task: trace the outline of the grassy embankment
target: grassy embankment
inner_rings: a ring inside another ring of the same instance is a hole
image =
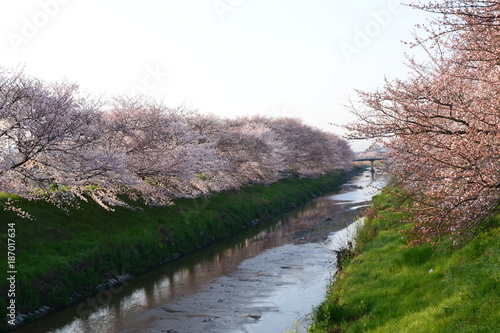
[[[461,249],[451,252],[435,252],[428,246],[408,248],[398,231],[411,227],[398,222],[399,213],[392,209],[401,205],[401,199],[394,195],[396,189],[389,189],[374,198],[373,205],[375,217],[368,219],[359,234],[356,247],[357,256],[345,265],[343,270],[329,288],[325,302],[315,310],[313,323],[309,332],[394,332],[429,333],[500,332],[500,215],[492,219],[488,227],[473,241]]]
[[[18,205],[35,217],[34,221],[17,217],[13,212],[0,210],[0,219],[3,229],[0,234],[6,254],[7,224],[15,222],[17,284],[15,297],[18,313],[27,313],[45,305],[55,308],[68,305],[75,293],[84,296],[94,293],[98,284],[119,274],[136,274],[156,266],[172,257],[190,252],[250,226],[255,222],[287,210],[320,194],[337,189],[346,179],[346,174],[336,173],[314,179],[300,178],[285,179],[268,186],[251,186],[237,190],[215,194],[210,197],[177,200],[175,205],[164,207],[151,207],[139,206],[135,209],[118,208],[113,212],[106,211],[94,202],[80,202],[80,209],[71,209],[66,213],[47,203],[41,202],[31,202],[18,198]],[[1,316],[5,318],[6,304],[3,296],[0,300]],[[0,283],[2,295],[6,295],[7,285],[5,278]],[[0,193],[0,205],[10,196]],[[2,253],[2,262],[8,262]]]

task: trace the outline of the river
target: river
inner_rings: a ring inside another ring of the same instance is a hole
[[[335,250],[342,246],[354,234],[357,221],[373,195],[385,185],[386,178],[382,176],[372,182],[370,172],[365,171],[344,185],[340,193],[324,195],[288,212],[211,246],[182,257],[154,270],[136,277],[122,285],[99,293],[96,297],[86,300],[19,329],[15,333],[112,333],[157,332],[180,333],[209,332],[255,332],[264,333],[283,332],[293,329],[298,332],[305,331],[308,315],[323,299],[327,286],[335,269]]]

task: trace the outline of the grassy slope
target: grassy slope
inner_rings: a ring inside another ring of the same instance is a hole
[[[2,226],[0,233],[1,243],[6,244],[7,223],[16,222],[17,309],[24,314],[45,305],[56,307],[67,305],[75,292],[84,295],[94,292],[97,285],[105,279],[121,274],[135,274],[155,266],[177,254],[184,254],[249,226],[257,219],[264,219],[295,206],[325,192],[334,190],[345,181],[344,175],[332,174],[317,179],[295,178],[283,180],[269,186],[251,186],[240,190],[216,194],[208,198],[184,199],[176,201],[176,205],[165,207],[141,207],[135,210],[119,208],[114,212],[106,211],[96,204],[82,202],[79,210],[71,209],[68,214],[47,203],[19,200],[19,205],[35,217],[35,221],[19,218],[12,212],[0,210],[0,219]],[[0,300],[0,313],[4,319],[5,306],[3,296]],[[4,296],[6,291],[6,280],[2,279],[0,286]],[[6,200],[7,195],[0,193],[0,204]]]
[[[398,230],[409,228],[397,222],[398,215],[390,208],[399,205],[398,200],[387,190],[385,193],[374,198],[374,207],[378,212],[378,216],[368,221],[360,234],[360,255],[346,265],[345,269],[331,286],[325,301],[315,312],[310,332],[426,332],[452,333],[462,332],[500,332],[500,215],[493,219],[489,227],[474,240],[463,248],[452,252],[435,252],[427,246],[406,248]],[[388,222],[390,218],[396,222]]]

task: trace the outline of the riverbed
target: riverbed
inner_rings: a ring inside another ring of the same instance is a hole
[[[328,284],[335,269],[335,250],[344,245],[353,235],[364,208],[368,205],[371,197],[385,185],[386,179],[383,175],[372,181],[370,174],[367,170],[344,185],[340,193],[326,195],[218,243],[185,256],[109,290],[102,291],[94,297],[15,331],[21,333],[33,332],[70,333],[160,332],[177,333],[214,332],[284,332],[292,328],[299,331],[307,325],[308,314],[322,301]]]

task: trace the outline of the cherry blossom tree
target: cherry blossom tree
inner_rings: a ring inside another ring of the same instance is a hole
[[[85,190],[97,198],[103,199],[102,193],[89,191],[88,185],[105,186],[109,187],[109,179],[116,185],[128,182],[127,171],[123,168],[122,155],[112,154],[100,147],[101,134],[99,130],[100,116],[97,102],[78,96],[78,86],[72,83],[64,82],[50,84],[25,75],[21,72],[10,71],[2,68],[0,72],[0,147],[0,187],[1,191],[34,198],[41,195],[50,199],[56,196],[80,196]],[[65,188],[64,193],[50,190],[49,186],[57,185]]]
[[[353,106],[353,111],[359,122],[348,125],[352,138],[382,138],[390,148],[390,156],[387,169],[399,179],[415,200],[412,217],[416,222],[410,243],[428,242],[441,245],[461,246],[474,237],[488,221],[488,217],[497,211],[500,197],[500,162],[497,155],[500,150],[500,87],[498,61],[500,43],[498,26],[500,22],[499,4],[495,1],[441,1],[415,7],[443,15],[430,23],[426,38],[417,38],[417,43],[428,51],[429,61],[423,65],[411,60],[409,65],[413,74],[407,79],[387,82],[383,89],[373,92],[358,92],[363,106]]]
[[[229,172],[235,180],[235,183],[239,182],[238,187],[246,183],[268,184],[276,181],[281,178],[281,171],[285,168],[283,157],[286,148],[282,144],[276,134],[265,123],[261,122],[256,118],[243,117],[235,120],[227,120],[225,126],[225,131],[220,134],[217,143],[217,148],[229,162],[231,166]]]
[[[315,176],[339,169],[349,170],[352,166],[353,154],[347,141],[333,134],[324,132],[304,124],[299,119],[273,118],[260,116],[240,117],[239,118],[225,121],[211,117],[202,121],[198,128],[202,128],[208,140],[215,143],[219,154],[228,162],[230,167],[217,179],[226,179],[225,183],[233,188],[248,183],[268,184],[282,178],[293,175],[308,176]]]
[[[305,124],[301,120],[293,118],[278,118],[270,122],[269,126],[277,133],[279,138],[287,148],[287,152],[284,158],[287,168],[288,173],[310,176],[314,176],[338,169],[342,169],[349,170],[352,165],[353,155],[347,141],[333,134],[322,131]]]
[[[121,97],[114,100],[110,109],[105,116],[106,120],[105,131],[108,143],[107,148],[111,151],[125,155],[127,169],[143,181],[133,187],[139,189],[146,199],[157,203],[168,202],[175,197],[190,197],[200,194],[205,188],[198,178],[213,171],[223,169],[224,163],[216,153],[216,149],[188,122],[183,108],[171,109],[162,104],[152,100],[136,98]]]
[[[146,98],[122,96],[103,101],[80,95],[77,84],[66,82],[49,83],[27,76],[22,72],[0,68],[0,191],[19,195],[28,198],[49,200],[57,204],[74,203],[76,199],[86,200],[90,197],[109,210],[115,205],[125,205],[124,201],[117,199],[124,195],[156,205],[170,204],[174,198],[192,197],[218,191],[237,188],[249,184],[269,184],[289,175],[315,176],[337,169],[350,169],[352,153],[345,140],[307,125],[296,119],[275,119],[263,117],[245,117],[229,120],[210,115],[203,115],[184,106],[169,108],[161,102]]]

